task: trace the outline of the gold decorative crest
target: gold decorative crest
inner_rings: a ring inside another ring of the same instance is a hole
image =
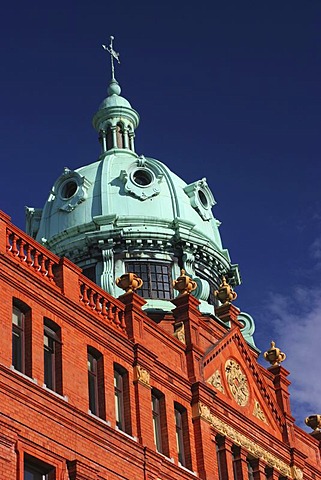
[[[146,386],[150,386],[150,374],[147,370],[143,368],[139,365],[136,365],[135,370],[135,379]]]
[[[181,322],[176,325],[175,326],[174,336],[181,342],[185,344],[186,343],[185,336],[185,329],[184,324],[185,323]]]
[[[225,393],[225,391],[224,387],[222,383],[220,371],[218,370],[216,370],[212,376],[206,381],[218,390],[223,393]]]
[[[236,402],[241,406],[246,406],[249,400],[249,390],[248,383],[247,379],[240,366],[235,360],[229,359],[225,365],[225,372],[228,385],[231,393]]]
[[[267,421],[263,411],[258,401],[256,400],[255,399],[254,404],[253,415],[259,419],[260,420],[267,424]]]

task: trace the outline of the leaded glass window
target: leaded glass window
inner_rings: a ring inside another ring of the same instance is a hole
[[[132,261],[134,262],[126,262],[126,268],[127,272],[132,272],[138,275],[144,282],[142,287],[139,291],[144,298],[170,299],[173,297],[172,290],[172,284],[170,272],[170,265],[166,263],[146,262]]]

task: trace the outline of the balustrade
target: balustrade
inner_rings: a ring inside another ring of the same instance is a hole
[[[14,257],[15,257],[30,268],[35,272],[45,278],[50,282],[54,282],[55,276],[53,272],[53,267],[58,265],[59,261],[54,255],[49,252],[45,253],[42,250],[40,245],[36,246],[30,242],[30,238],[19,233],[12,229],[7,228],[6,233],[6,251]]]
[[[119,303],[105,292],[99,291],[98,287],[95,288],[89,284],[89,281],[80,278],[79,282],[80,290],[80,300],[83,304],[103,318],[124,332],[126,327],[124,316],[124,309],[123,305]]]

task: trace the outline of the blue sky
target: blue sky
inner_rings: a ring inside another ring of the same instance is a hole
[[[320,160],[321,94],[321,3],[316,0],[201,2],[190,4],[179,0],[175,2],[129,1],[26,2],[18,1],[2,6],[0,37],[2,72],[0,79],[1,116],[2,187],[0,191],[0,208],[12,216],[13,222],[24,229],[24,205],[42,207],[52,185],[65,166],[75,168],[95,161],[99,153],[97,135],[91,125],[91,119],[105,95],[110,73],[108,59],[100,45],[115,36],[115,49],[121,53],[121,64],[116,72],[124,95],[141,115],[141,122],[136,134],[136,152],[160,159],[188,183],[206,177],[217,202],[213,213],[222,222],[221,233],[224,246],[229,249],[233,263],[239,263],[243,282],[238,289],[237,306],[252,315],[256,322],[256,341],[260,349],[266,350],[272,338],[289,355],[284,365],[291,373],[294,414],[299,422],[307,415],[321,412],[321,387],[315,384],[319,374],[319,347],[321,332],[321,302],[318,295],[321,269],[321,164]]]

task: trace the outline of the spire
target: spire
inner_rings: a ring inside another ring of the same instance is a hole
[[[116,60],[118,64],[120,64],[119,53],[114,50],[113,45],[114,36],[110,36],[110,42],[109,46],[107,46],[103,44],[102,46],[104,50],[108,52],[110,54],[111,68],[111,81],[108,88],[108,94],[109,96],[114,94],[116,95],[120,95],[121,91],[121,89],[115,77],[115,74],[114,59]]]
[[[104,50],[108,51],[110,54],[111,62],[112,82],[117,80],[115,78],[114,60],[115,58],[119,65],[120,64],[119,53],[114,50],[113,47],[113,43],[114,37],[112,36],[110,36],[110,43],[108,47],[107,46],[103,44],[102,46]]]
[[[135,130],[139,123],[139,115],[131,106],[127,99],[121,96],[121,88],[115,77],[115,59],[120,65],[119,53],[114,50],[113,45],[114,36],[110,36],[110,43],[108,46],[103,44],[102,48],[110,54],[111,68],[111,80],[108,89],[108,95],[101,104],[98,111],[94,116],[93,121],[93,126],[99,133],[99,138],[102,148],[102,153],[119,149],[134,153],[135,152],[134,143]]]

